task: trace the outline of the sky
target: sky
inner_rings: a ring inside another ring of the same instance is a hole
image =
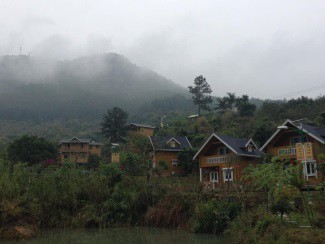
[[[139,66],[149,68],[183,86],[190,86],[197,75],[203,75],[211,86],[214,95],[224,96],[226,92],[234,92],[238,95],[246,94],[252,97],[276,99],[290,98],[302,95],[314,97],[324,94],[325,88],[325,1],[321,0],[198,0],[52,0],[0,0],[0,55],[18,55],[22,46],[22,54],[26,54],[60,60],[71,59],[81,56],[113,52],[123,55]]]

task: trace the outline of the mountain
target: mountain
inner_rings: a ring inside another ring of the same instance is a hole
[[[69,61],[56,61],[21,55],[17,56],[6,56],[0,57],[0,119],[11,120],[46,120],[66,118],[87,118],[100,117],[109,108],[113,106],[119,106],[132,113],[145,104],[160,98],[173,97],[177,94],[181,94],[181,97],[188,96],[187,90],[168,79],[150,70],[139,67],[120,55],[111,53],[103,55],[83,57]]]

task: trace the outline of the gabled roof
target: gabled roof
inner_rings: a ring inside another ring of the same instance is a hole
[[[214,133],[207,139],[207,140],[199,150],[193,158],[194,160],[208,144],[211,140],[212,138],[216,138],[217,139],[227,147],[234,153],[239,156],[255,157],[259,157],[261,156],[261,152],[259,151],[257,147],[251,152],[247,152],[249,151],[245,150],[247,144],[248,146],[249,142],[252,142],[255,146],[255,143],[251,140],[253,139],[238,138],[230,136],[222,135],[218,135]]]
[[[290,126],[301,130],[306,133],[310,136],[318,141],[323,144],[325,144],[325,127],[320,127],[312,125],[302,124],[302,125],[301,129],[300,126],[296,126],[291,120],[287,119],[281,126],[283,126],[290,125]],[[277,129],[277,130],[268,140],[260,149],[262,151],[274,138],[282,129]]]
[[[148,128],[155,129],[156,127],[150,125],[135,123],[130,123],[129,126],[133,126],[138,127]]]
[[[170,136],[163,136],[155,137],[149,136],[149,139],[154,150],[159,151],[180,151],[185,148],[192,148],[191,144],[190,143],[187,138],[188,137]],[[178,144],[177,143],[176,147],[170,147],[168,142],[172,141],[170,140],[175,140]]]
[[[91,139],[83,139],[75,137],[68,139],[63,139],[59,142],[62,143],[90,143],[91,141]]]

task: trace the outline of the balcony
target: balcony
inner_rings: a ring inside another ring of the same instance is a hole
[[[223,164],[228,162],[229,156],[224,156],[217,155],[213,156],[207,156],[200,159],[200,163],[201,167],[205,167],[216,166],[219,164]]]
[[[87,148],[75,147],[61,147],[61,150],[59,151],[64,152],[87,152]]]
[[[271,148],[270,153],[275,156],[277,156],[283,158],[294,158],[301,161],[305,158],[308,160],[312,160],[314,159],[313,152],[313,145],[310,141],[306,143],[296,143],[295,145],[280,147],[275,147]]]

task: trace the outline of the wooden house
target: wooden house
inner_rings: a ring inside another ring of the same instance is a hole
[[[193,159],[198,159],[199,163],[200,181],[204,183],[209,188],[217,188],[227,183],[228,183],[240,180],[243,175],[243,170],[251,164],[255,164],[259,162],[262,154],[255,144],[252,139],[237,138],[232,136],[218,135],[213,133],[198,151]]]
[[[155,137],[149,136],[150,141],[154,152],[153,161],[153,167],[156,167],[159,161],[163,161],[167,163],[169,169],[165,172],[163,172],[163,175],[184,175],[185,173],[184,169],[179,165],[178,156],[180,151],[186,148],[192,148],[192,147],[187,137],[169,136],[165,136]]]
[[[309,124],[305,121],[292,121],[288,119],[282,124],[261,148],[262,151],[273,156],[277,156],[281,159],[288,159],[289,162],[294,165],[299,164],[303,164],[303,172],[304,178],[312,184],[316,182],[321,181],[323,176],[317,168],[319,168],[320,164],[324,163],[324,159],[320,156],[325,154],[325,127],[321,127]]]
[[[129,134],[136,133],[146,136],[153,136],[155,127],[153,126],[141,124],[135,123],[133,123],[129,124]]]
[[[89,139],[82,139],[75,137],[74,137],[70,139],[64,139],[60,141],[59,158],[61,163],[62,162],[88,163],[89,155],[95,154],[99,156],[101,156],[101,154],[102,144],[91,140]]]

